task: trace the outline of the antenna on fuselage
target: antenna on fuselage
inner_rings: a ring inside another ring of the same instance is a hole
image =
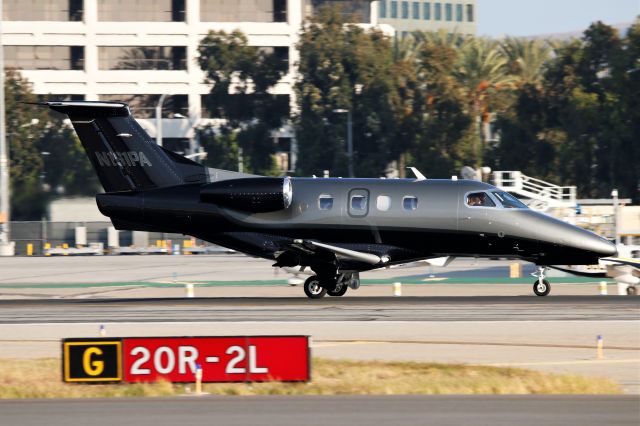
[[[407,169],[410,169],[413,173],[415,176],[417,181],[427,180],[427,179],[417,168],[413,167],[407,167]]]

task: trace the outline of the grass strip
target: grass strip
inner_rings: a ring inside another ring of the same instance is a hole
[[[313,359],[312,382],[307,384],[303,383],[203,384],[204,392],[221,395],[328,395],[417,394],[622,394],[620,386],[607,379],[597,379],[574,375],[562,375],[539,372],[516,368],[405,362],[355,361],[317,359]],[[164,382],[149,384],[121,384],[103,385],[69,384],[62,383],[60,375],[60,360],[49,358],[30,360],[0,359],[0,398],[74,398],[99,397],[167,396],[184,395],[192,391],[194,386]]]

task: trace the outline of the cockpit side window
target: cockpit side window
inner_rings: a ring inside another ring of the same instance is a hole
[[[471,193],[467,195],[466,200],[466,204],[471,207],[494,207],[496,206],[494,202],[487,193],[483,192],[474,192],[476,193]]]
[[[498,199],[504,208],[529,208],[514,196],[507,192],[501,191],[495,191],[491,193]]]

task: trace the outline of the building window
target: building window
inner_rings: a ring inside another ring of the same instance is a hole
[[[380,0],[379,9],[379,17],[382,18],[386,18],[387,10],[387,4],[386,0]]]
[[[417,197],[413,196],[406,196],[404,197],[403,198],[403,209],[406,210],[410,211],[412,210],[416,210],[418,205],[418,201]]]
[[[82,21],[83,17],[83,9],[82,0],[4,0],[3,5],[3,18],[7,21]]]
[[[258,47],[258,51],[263,54],[268,56],[273,55],[273,59],[277,60],[279,65],[282,70],[288,70],[289,60],[289,46],[273,46],[275,47],[268,46],[265,47]]]
[[[472,4],[468,4],[466,5],[467,17],[467,21],[469,22],[473,22],[474,20],[474,7]]]
[[[366,1],[358,0],[302,0],[303,17],[307,17],[312,16],[317,17],[319,12],[324,6],[337,7],[341,16],[345,22],[354,23],[371,23],[371,0]],[[262,0],[250,0],[251,2]]]
[[[452,4],[448,3],[445,6],[445,11],[446,21],[452,21],[453,18],[452,13]]]
[[[435,3],[434,8],[434,10],[435,20],[438,21],[442,20],[442,7],[441,3]]]
[[[84,46],[56,46],[44,45],[31,46],[5,45],[4,52],[5,67],[10,68],[33,70],[84,70]]]
[[[333,198],[331,195],[327,194],[323,194],[319,196],[318,201],[318,206],[320,210],[331,210],[333,206]]]
[[[120,22],[135,21],[158,22],[181,22],[185,21],[185,0],[98,0],[98,20],[106,22]]]
[[[99,69],[104,70],[187,70],[186,55],[186,47],[182,46],[174,46],[170,47],[158,46],[99,46],[98,51]]]
[[[393,0],[391,2],[391,18],[396,19],[398,16],[398,6],[397,1]]]
[[[37,95],[38,102],[64,101],[85,101],[85,94],[48,94],[46,95]]]
[[[135,118],[155,118],[155,109],[160,99],[161,95],[157,94],[142,95],[120,94],[103,94],[98,96],[101,101],[123,102],[128,104]],[[162,118],[186,118],[189,116],[188,95],[182,94],[180,95],[170,95],[165,97],[162,107]]]
[[[376,204],[376,208],[380,211],[387,211],[390,209],[391,205],[391,197],[386,195],[380,195],[377,197]]]
[[[200,20],[203,22],[286,22],[287,18],[287,11],[286,0],[200,0]]]
[[[409,2],[407,1],[403,1],[402,4],[402,19],[408,19],[409,17]]]
[[[287,22],[287,0],[273,0],[273,22]]]
[[[427,2],[423,3],[423,19],[426,20],[430,20],[431,18],[431,6],[430,2]]]
[[[458,22],[462,22],[463,20],[463,5],[461,4],[457,4],[456,7],[456,21]]]
[[[290,95],[260,94],[235,94],[228,100],[230,106],[236,111],[243,111],[246,117],[252,117],[257,114],[253,111],[257,108],[268,108],[276,116],[290,116]],[[226,119],[225,110],[216,99],[211,97],[209,93],[201,96],[201,117],[211,119]]]
[[[412,5],[412,19],[420,19],[420,3],[418,2],[413,2]]]

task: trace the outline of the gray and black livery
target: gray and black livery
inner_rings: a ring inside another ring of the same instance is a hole
[[[305,282],[305,293],[312,298],[343,295],[347,289],[359,287],[358,272],[420,260],[448,256],[506,257],[528,260],[540,266],[539,278],[534,285],[535,294],[546,295],[551,287],[544,278],[545,265],[597,263],[599,258],[614,255],[614,245],[592,233],[529,209],[511,195],[485,183],[465,180],[405,179],[327,179],[256,176],[208,168],[156,145],[131,115],[127,104],[106,102],[44,102],[51,109],[68,115],[105,190],[97,196],[98,207],[118,229],[183,233],[249,254],[273,260],[278,267],[310,268],[315,274]]]

